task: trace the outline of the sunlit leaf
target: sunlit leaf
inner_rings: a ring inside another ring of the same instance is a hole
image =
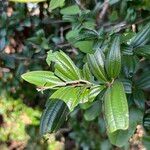
[[[58,77],[55,76],[53,72],[47,71],[31,71],[33,72],[28,72],[24,74],[21,76],[24,80],[37,86],[42,88],[46,87],[53,88],[57,86],[64,86],[65,84],[65,83],[61,81]]]
[[[118,130],[124,130],[128,129],[129,125],[129,117],[128,106],[126,97],[123,85],[121,82],[117,81],[115,81],[115,82],[110,88],[109,86],[105,94],[104,99],[104,106],[105,116],[106,124],[108,132],[108,133],[112,133]]]

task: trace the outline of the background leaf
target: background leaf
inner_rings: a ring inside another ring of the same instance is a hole
[[[52,0],[50,1],[49,10],[51,11],[59,7],[60,7],[64,6],[65,0]]]
[[[101,105],[100,101],[96,101],[94,102],[93,102],[92,106],[86,110],[85,110],[84,114],[84,118],[88,121],[92,121],[93,120],[99,115],[100,115],[101,109]]]

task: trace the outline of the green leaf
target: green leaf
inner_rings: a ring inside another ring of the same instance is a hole
[[[97,95],[100,94],[105,88],[105,86],[101,85],[94,85],[90,88],[89,97],[89,101],[91,102],[97,97],[95,96],[99,96]]]
[[[145,45],[148,41],[149,40],[150,32],[150,23],[148,23],[148,24],[144,26],[142,30],[135,35],[128,43],[130,45],[134,47],[134,48]]]
[[[146,135],[145,135],[142,140],[143,143],[146,149],[149,150],[150,148],[150,136]]]
[[[71,86],[59,88],[57,91],[52,94],[50,98],[53,99],[58,99],[58,98],[64,101],[67,105],[70,111],[74,111],[73,110],[77,105],[81,103],[92,102],[95,98],[104,88],[104,86],[96,85],[94,87],[93,85],[90,89],[85,86],[81,87],[73,87]]]
[[[93,41],[80,41],[78,42],[74,45],[75,47],[81,49],[79,50],[85,53],[92,53],[93,51]]]
[[[5,48],[6,44],[6,38],[4,37],[0,37],[0,51],[1,51]]]
[[[132,82],[130,80],[126,79],[121,79],[121,81],[123,84],[125,91],[125,93],[129,93],[128,94],[132,93]]]
[[[68,114],[69,113],[68,108],[64,102],[59,100],[54,100],[56,101],[50,100],[48,100],[46,104],[46,108],[43,113],[41,118],[40,127],[40,135],[46,134],[48,131],[49,133],[57,131],[61,126],[64,122],[65,121]]]
[[[119,75],[121,68],[121,60],[120,45],[120,38],[118,37],[116,37],[113,42],[110,50],[108,53],[106,61],[106,68],[107,74],[108,74],[110,78],[115,78]]]
[[[43,87],[54,88],[58,86],[64,86],[65,84],[65,83],[61,81],[58,77],[55,76],[53,72],[47,71],[31,71],[33,72],[28,72],[22,75],[21,77],[26,81],[37,86],[42,88]]]
[[[150,132],[150,109],[149,109],[147,110],[146,111],[144,115],[143,122],[144,129],[147,131],[148,135]]]
[[[79,80],[81,77],[79,69],[78,69],[70,58],[70,57],[65,54],[65,53],[61,51],[60,52],[56,52],[52,53],[51,51],[47,53],[49,54],[48,55],[46,60],[49,65],[52,62],[50,61],[54,61],[55,63],[55,72],[54,70],[55,75],[56,75],[60,78],[65,81],[68,81]]]
[[[51,11],[59,7],[60,7],[64,6],[65,0],[52,0],[50,1],[49,10]]]
[[[124,55],[122,58],[122,68],[123,72],[127,78],[129,78],[133,77],[133,76],[136,72],[138,67],[139,59],[135,56]]]
[[[124,55],[133,55],[133,47],[128,45],[127,47],[127,45],[123,45],[121,48],[123,56]]]
[[[66,7],[62,9],[61,9],[60,13],[64,15],[73,15],[81,13],[81,11],[78,6],[79,5],[71,5],[73,6]]]
[[[82,78],[88,81],[89,81],[93,80],[93,76],[91,74],[88,64],[86,63],[83,67],[82,71],[82,75],[83,77]]]
[[[36,3],[45,1],[47,0],[9,0],[9,1],[22,3]]]
[[[118,130],[124,130],[128,129],[129,125],[129,117],[128,106],[126,97],[123,85],[121,82],[117,81],[116,80],[110,88],[109,86],[104,96],[104,106],[105,116],[106,124],[108,132],[108,133],[112,133]]]
[[[130,111],[129,129],[125,130],[117,130],[117,131],[112,133],[108,133],[108,135],[109,139],[112,144],[117,146],[120,147],[125,146],[128,142],[131,137],[134,133],[136,129],[136,125],[137,127],[138,123],[141,123],[143,115],[143,114],[139,109],[131,108]]]
[[[98,116],[100,115],[101,109],[101,105],[100,101],[97,101],[93,102],[92,106],[86,110],[84,114],[84,118],[88,121],[92,121],[93,120]]]
[[[141,46],[135,49],[134,53],[137,55],[142,56],[148,59],[150,59],[150,45],[143,45],[145,46]]]
[[[146,71],[148,72],[144,72],[136,82],[137,86],[141,89],[146,89],[150,88],[150,71]]]
[[[133,91],[134,104],[135,103],[137,107],[143,110],[144,110],[145,106],[145,104],[146,98],[145,100],[144,92],[142,90],[136,89]]]
[[[79,103],[83,103],[88,102],[88,96],[89,92],[88,91],[90,90],[86,89],[82,88],[84,87],[75,87],[77,88],[71,87],[63,87],[61,88],[60,88],[55,92],[51,95],[50,99],[58,99],[58,98],[65,102],[67,105],[70,111],[74,111],[73,110]],[[81,98],[83,99],[80,99]]]
[[[87,56],[88,64],[90,68],[91,71],[97,79],[101,81],[106,82],[107,80],[104,69],[104,56],[103,52],[99,49],[93,54],[88,54]]]

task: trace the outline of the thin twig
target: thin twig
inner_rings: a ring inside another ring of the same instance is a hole
[[[97,18],[98,27],[100,24],[103,20],[106,14],[107,10],[109,6],[109,0],[105,0],[103,4],[103,6],[102,10],[99,14]]]
[[[109,32],[113,30],[115,31],[113,32],[117,32],[116,33],[121,31],[122,30],[123,30],[132,26],[134,24],[128,24],[128,23],[124,21],[119,23],[118,23],[115,25],[108,26],[104,26],[104,27],[106,30],[104,31]],[[144,22],[148,20],[150,20],[150,16],[143,19],[140,19],[133,23],[135,24],[139,24]]]
[[[85,7],[83,5],[80,0],[75,0],[75,1],[79,7],[83,10],[85,10]]]

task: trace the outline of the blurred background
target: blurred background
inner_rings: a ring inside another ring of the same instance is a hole
[[[95,150],[103,150],[118,149],[110,144],[107,138],[105,126],[102,117],[93,118],[93,121],[87,121],[88,113],[83,116],[84,109],[77,110],[70,114],[70,118],[56,135],[46,135],[43,140],[39,135],[39,124],[41,115],[46,101],[51,93],[47,91],[43,93],[37,92],[36,87],[26,82],[21,79],[21,74],[33,70],[50,70],[45,60],[47,52],[51,49],[54,50],[62,49],[68,54],[79,67],[83,65],[85,53],[90,51],[92,43],[78,42],[78,44],[74,44],[72,37],[76,36],[76,32],[70,31],[73,25],[74,30],[77,26],[91,27],[95,27],[97,23],[93,15],[96,10],[100,10],[104,0],[84,0],[78,1],[70,0],[66,0],[64,7],[58,8],[51,12],[48,9],[49,2],[44,2],[36,4],[28,3],[28,4],[8,2],[7,0],[1,0],[0,3],[0,150],[21,150],[25,149],[30,150],[70,150],[74,149]],[[111,27],[115,25],[117,30],[123,30],[127,32],[132,29],[136,31],[138,29],[131,24],[135,22],[139,25],[139,30],[143,24],[150,21],[150,0],[111,0],[109,8],[105,17],[103,25],[111,35]],[[132,145],[130,149],[145,149],[140,139],[144,132],[141,126],[137,126],[137,135],[131,140]],[[65,10],[65,7],[75,4],[76,2],[82,10],[87,9],[91,12],[92,16],[84,12],[81,18],[78,20],[74,17],[66,15],[80,11],[79,9],[75,9]],[[144,61],[143,66],[149,66],[149,61]],[[149,145],[150,138],[145,140],[145,144]],[[135,33],[127,35],[130,37]],[[148,94],[150,91],[144,91]],[[102,115],[102,111],[98,113]]]

